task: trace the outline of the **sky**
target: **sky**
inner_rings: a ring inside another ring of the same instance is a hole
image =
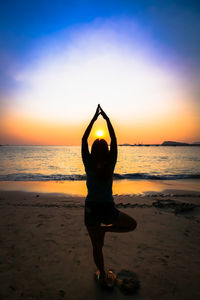
[[[186,1],[138,0],[134,1],[122,0],[80,1],[24,0],[1,0],[0,5],[0,144],[23,145],[80,145],[81,138],[99,103],[108,115],[116,131],[118,143],[161,143],[166,140],[193,142],[200,141],[199,103],[200,92],[200,4],[198,0]],[[105,139],[110,141],[105,121],[100,117],[95,124],[89,140],[90,144],[96,137],[94,133],[98,130],[103,130]]]

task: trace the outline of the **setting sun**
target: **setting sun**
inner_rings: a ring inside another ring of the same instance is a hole
[[[96,133],[96,134],[98,137],[102,137],[104,133],[103,132],[102,130],[98,130]]]

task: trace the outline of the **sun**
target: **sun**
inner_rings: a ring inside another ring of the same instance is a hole
[[[103,132],[102,130],[98,130],[96,133],[96,134],[98,137],[102,137],[104,133]]]

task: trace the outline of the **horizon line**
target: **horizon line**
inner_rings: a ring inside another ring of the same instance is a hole
[[[186,142],[170,141],[164,141],[161,143],[132,143],[134,144],[128,143],[121,143],[116,145],[121,146],[143,146],[147,145],[151,146],[157,145],[161,145],[165,142],[169,142],[182,143],[180,144],[184,143],[189,145],[200,144],[200,141]],[[47,145],[41,144],[0,144],[0,146],[69,146],[67,147],[76,146],[81,146],[81,144],[77,145],[71,144],[72,145],[55,144],[57,145],[51,144],[45,144]]]

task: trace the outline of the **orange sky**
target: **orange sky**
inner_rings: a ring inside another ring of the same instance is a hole
[[[34,118],[29,118],[19,114],[5,114],[1,119],[1,144],[16,144],[39,145],[80,145],[82,135],[92,115],[90,110],[90,114],[85,120],[81,120],[77,124],[69,123],[52,122]],[[158,118],[146,120],[133,120],[128,122],[124,119],[124,123],[121,119],[118,122],[117,118],[111,118],[114,127],[118,138],[118,143],[161,143],[166,140],[170,140],[192,142],[199,140],[199,125],[197,115],[195,119],[195,114],[185,110],[185,114],[170,116],[163,118]],[[109,137],[106,124],[102,117],[99,117],[99,119],[94,126],[89,139],[90,145],[96,137],[97,138],[95,134],[98,129],[102,129],[104,132],[104,137],[109,143]]]

